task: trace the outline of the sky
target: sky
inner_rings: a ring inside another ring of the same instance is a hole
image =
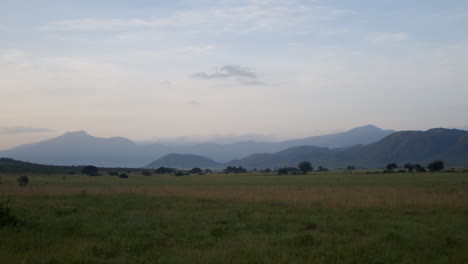
[[[422,130],[434,127],[460,127],[468,125],[468,1],[438,0],[335,0],[217,0],[124,1],[120,0],[44,0],[40,1],[0,0],[0,149],[45,139],[70,131],[84,130],[93,135],[102,137],[121,136],[140,141],[164,138],[256,135],[271,138],[298,138],[370,124],[387,129],[402,130]]]

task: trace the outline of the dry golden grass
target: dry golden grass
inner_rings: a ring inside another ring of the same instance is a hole
[[[237,185],[231,186],[227,185],[219,186],[180,186],[168,185],[146,186],[94,186],[82,187],[49,185],[22,187],[4,184],[0,186],[0,196],[57,196],[78,195],[84,193],[92,195],[118,195],[127,194],[157,196],[175,196],[208,199],[235,200],[257,202],[277,202],[293,204],[305,204],[329,207],[354,207],[358,208],[385,207],[395,208],[402,207],[414,207],[433,208],[437,207],[452,208],[468,208],[468,189],[455,189],[444,191],[415,187],[386,187],[372,186],[368,187],[354,186],[335,186],[331,187],[315,186],[300,187],[282,186],[241,186]]]

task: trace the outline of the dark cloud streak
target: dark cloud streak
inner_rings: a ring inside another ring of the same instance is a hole
[[[46,128],[36,128],[20,126],[10,127],[6,127],[2,126],[4,127],[0,127],[0,135],[10,135],[19,134],[34,133],[53,132],[54,130]]]

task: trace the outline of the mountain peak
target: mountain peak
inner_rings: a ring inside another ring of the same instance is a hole
[[[374,125],[370,124],[367,125],[359,127],[353,128],[350,130],[348,131],[383,131],[382,129]]]
[[[89,136],[89,134],[87,134],[87,132],[83,130],[80,131],[68,132],[63,135],[64,136]]]

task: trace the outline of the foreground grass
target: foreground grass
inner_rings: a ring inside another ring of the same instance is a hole
[[[468,210],[465,182],[468,174],[374,175],[345,175],[340,173],[328,175],[287,176],[283,178],[271,175],[253,175],[236,178],[224,175],[183,177],[179,178],[167,176],[147,177],[134,177],[127,180],[108,177],[71,176],[67,178],[47,176],[30,177],[31,186],[20,188],[14,184],[15,175],[2,175],[3,182],[0,186],[0,199],[10,198],[12,211],[21,221],[19,225],[0,227],[0,263],[468,263]],[[444,197],[443,203],[435,201]]]

